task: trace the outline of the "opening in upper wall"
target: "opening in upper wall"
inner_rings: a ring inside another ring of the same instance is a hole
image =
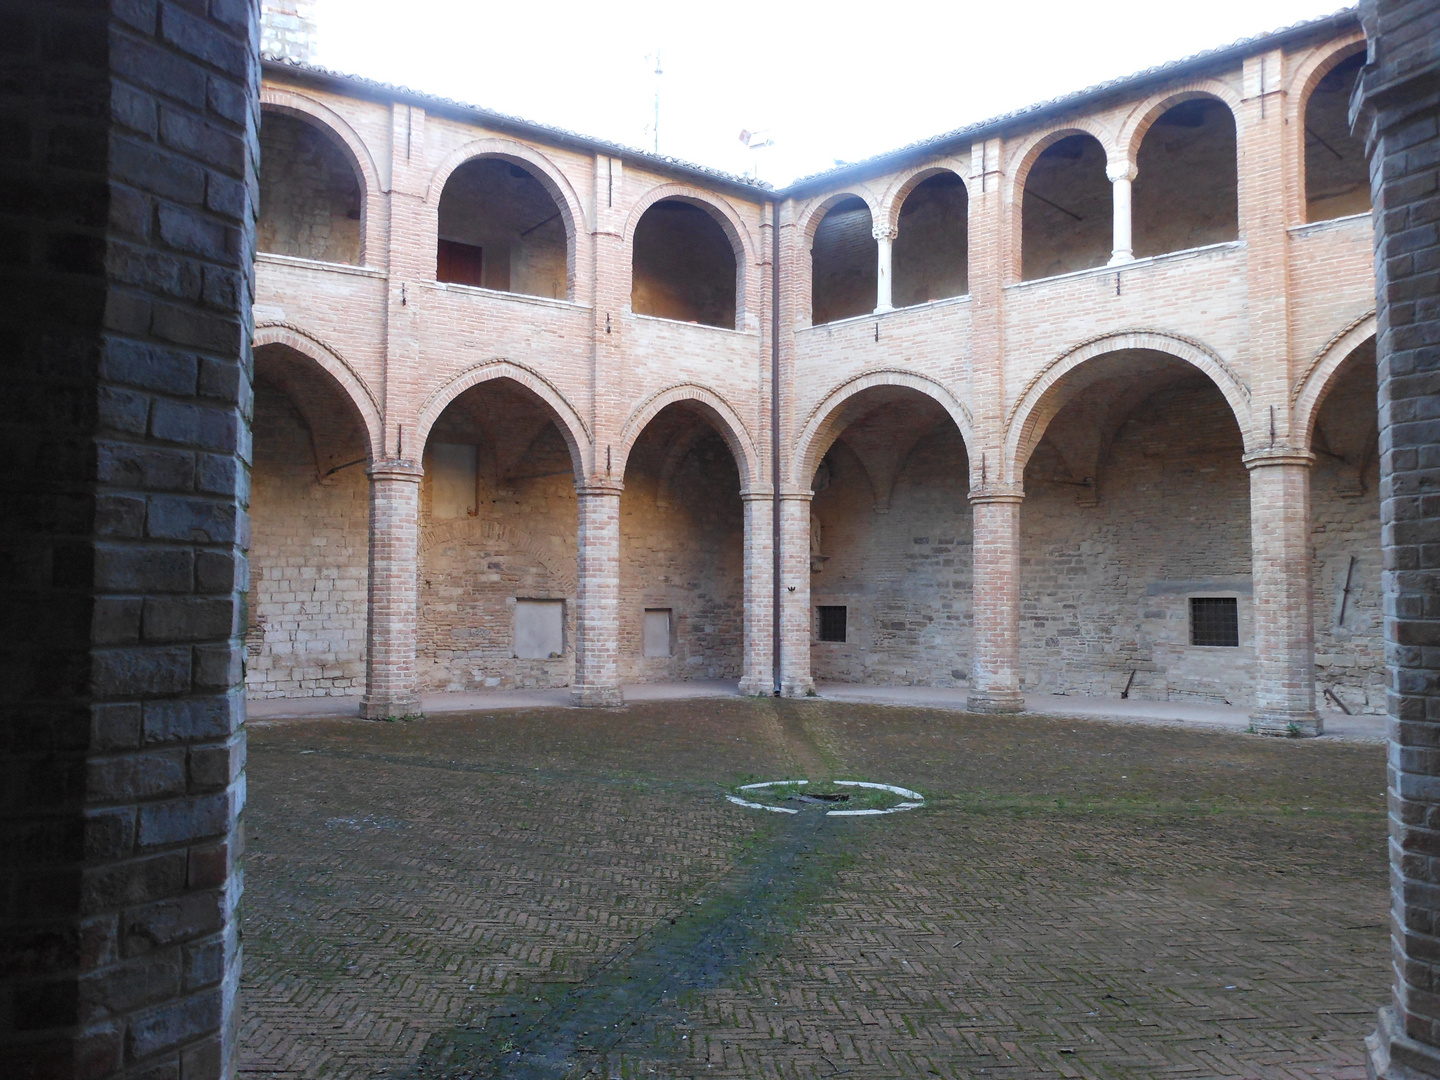
[[[1365,58],[1364,48],[1335,65],[1315,86],[1305,107],[1305,169],[1306,221],[1313,222],[1368,212],[1371,208],[1368,166],[1362,141],[1351,135],[1348,113],[1350,98]]]
[[[667,198],[649,207],[635,227],[632,262],[632,311],[638,314],[726,328],[736,328],[737,294],[737,253],[724,229],[706,209],[682,198]]]
[[[1032,280],[1105,265],[1112,255],[1113,229],[1112,186],[1106,175],[1106,153],[1097,139],[1087,134],[1075,134],[1057,140],[1038,156],[1029,170],[1024,188],[1022,211],[1022,280]]]
[[[1212,97],[1198,97],[1179,102],[1159,116],[1144,135],[1137,156],[1137,174],[1133,188],[1133,233],[1134,255],[1144,257],[1238,239],[1237,160],[1236,129],[1233,114],[1225,103]]]
[[[338,263],[360,264],[362,260],[363,189],[347,149],[320,126],[272,109],[262,110],[259,180],[260,200],[256,239],[258,251]]]
[[[919,184],[909,193],[901,207],[892,257],[893,301],[898,308],[964,295],[968,292],[968,194],[964,182],[956,174],[947,171],[935,174]]]
[[[874,311],[877,303],[878,273],[878,244],[873,234],[872,215],[863,199],[853,196],[842,199],[829,209],[816,228],[812,245],[812,324],[817,325]]]
[[[569,239],[564,214],[549,190],[524,166],[503,158],[481,157],[462,164],[448,177],[438,208],[437,281],[481,287],[498,291],[565,300],[569,291]]]

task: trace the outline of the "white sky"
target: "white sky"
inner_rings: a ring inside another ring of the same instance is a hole
[[[613,4],[491,0],[319,0],[317,64],[650,150],[655,86],[661,84],[659,152],[736,173],[758,167],[760,178],[778,185],[845,160],[855,160],[1174,59],[1330,13],[1340,0],[1009,0],[820,5],[783,0],[766,3],[623,0]],[[777,145],[751,152],[737,140],[740,129],[769,130]],[[653,75],[658,49],[665,75]]]

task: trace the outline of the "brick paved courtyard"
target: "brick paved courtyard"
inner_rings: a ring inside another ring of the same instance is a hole
[[[248,1077],[1230,1077],[1364,1077],[1360,1045],[1388,991],[1383,748],[1090,722],[986,717],[837,703],[730,699],[649,703],[615,711],[545,710],[452,716],[403,724],[331,720],[251,722],[241,1070]],[[927,795],[924,809],[873,819],[830,819],[814,807],[792,817],[743,809],[719,797],[733,783],[786,776],[853,778],[904,784]]]

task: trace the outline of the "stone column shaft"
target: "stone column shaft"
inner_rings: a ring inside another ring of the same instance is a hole
[[[1313,626],[1309,550],[1309,471],[1315,455],[1283,448],[1247,454],[1244,462],[1250,470],[1255,687],[1254,728],[1265,733],[1320,735],[1322,723],[1315,710]]]
[[[781,554],[782,644],[781,679],[783,697],[805,696],[814,690],[810,654],[813,625],[813,615],[810,598],[810,511],[813,492],[783,492],[781,499],[782,550]]]
[[[893,252],[893,242],[898,234],[898,230],[877,228],[871,231],[877,242],[878,261],[877,266],[877,297],[876,314],[893,310],[892,268]]]
[[[372,720],[419,713],[416,670],[418,543],[418,494],[423,472],[419,464],[405,459],[375,462],[368,471],[371,482],[369,530],[369,578],[367,623],[366,690],[360,705],[361,715]]]
[[[745,520],[744,531],[743,666],[740,688],[742,694],[767,696],[773,693],[773,578],[772,495],[768,492],[742,492]]]
[[[1015,491],[972,493],[974,556],[972,594],[973,624],[971,682],[966,707],[971,712],[996,713],[1020,712],[1023,708],[1019,674],[1019,545],[1022,492]]]
[[[623,703],[618,671],[620,532],[619,527],[621,483],[586,486],[578,490],[578,586],[575,651],[575,679],[571,697],[579,706],[615,706]]]
[[[1133,260],[1132,187],[1136,174],[1135,168],[1127,161],[1107,168],[1107,175],[1112,184],[1113,216],[1113,250],[1109,265],[1122,264]]]

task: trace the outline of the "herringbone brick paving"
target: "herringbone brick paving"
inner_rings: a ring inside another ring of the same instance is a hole
[[[625,978],[693,918],[697,945],[726,957],[720,978],[674,976],[687,991],[635,995],[628,1033],[588,1031],[562,1054],[575,1075],[771,1077],[873,1076],[1362,1077],[1361,1041],[1388,989],[1383,750],[1378,748],[1026,718],[998,719],[826,703],[716,700],[634,706],[615,712],[557,710],[389,724],[306,720],[251,728],[242,1076],[519,1075],[551,1036]],[[929,797],[925,810],[871,821],[826,821],[800,860],[762,881],[784,911],[729,951],[704,918],[747,864],[760,865],[788,825],[720,801],[718,785],[803,772],[918,785]]]

